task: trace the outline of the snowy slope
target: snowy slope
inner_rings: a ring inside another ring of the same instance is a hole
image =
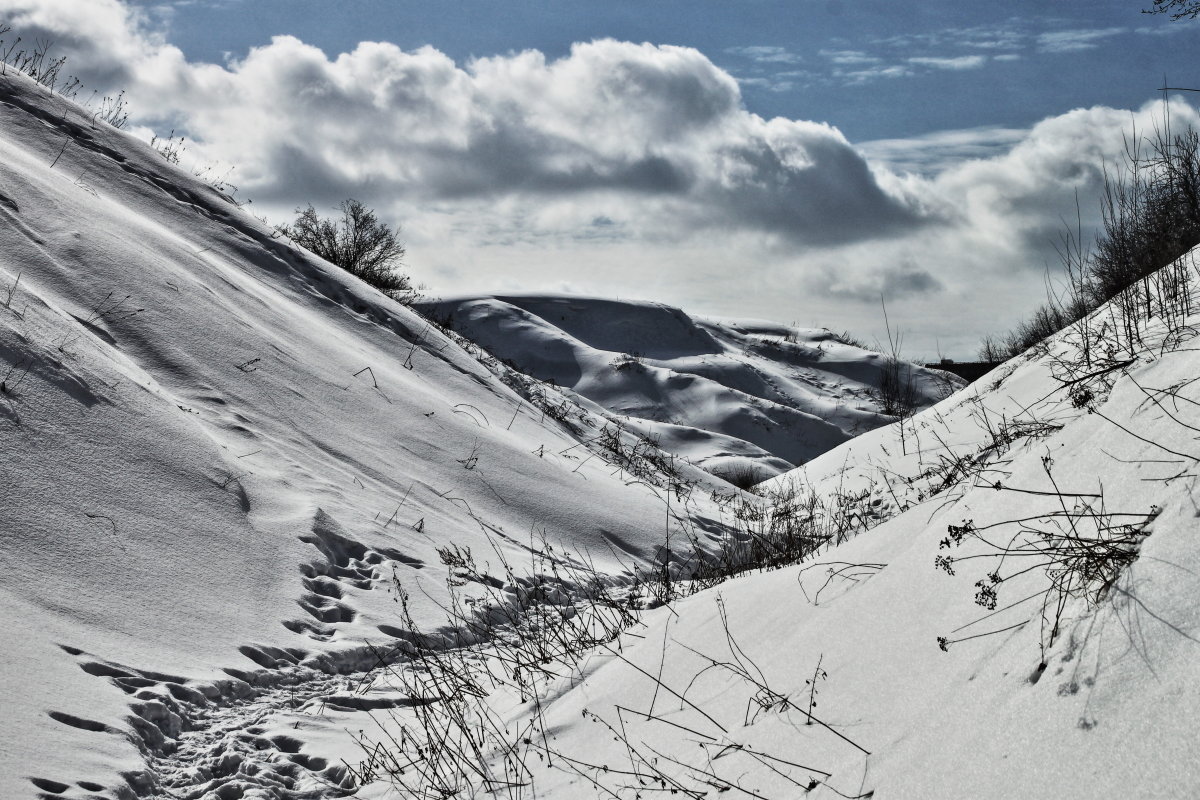
[[[727,475],[743,470],[764,480],[812,459],[857,435],[895,420],[883,413],[878,392],[887,357],[843,342],[829,330],[798,328],[759,321],[702,319],[663,304],[534,294],[428,300],[416,307],[532,377],[557,384],[602,410],[623,418],[624,425],[659,440],[664,449],[686,458],[714,474]],[[905,376],[913,381],[916,409],[926,407],[964,384],[957,377],[904,363]]]
[[[437,548],[453,544],[489,553],[493,544],[520,561],[535,539],[567,545],[618,577],[655,556],[666,517],[662,481],[632,479],[580,445],[579,430],[600,425],[581,410],[563,424],[523,400],[491,371],[416,315],[289,244],[216,191],[172,166],[146,146],[12,72],[0,80],[0,572],[9,629],[0,659],[6,694],[0,742],[0,797],[129,793],[118,772],[139,792],[147,792],[146,760],[171,751],[185,702],[200,709],[246,694],[258,668],[300,662],[315,668],[350,670],[371,657],[363,642],[390,640],[399,625],[391,578],[402,580],[418,618],[437,621],[445,587]],[[724,530],[718,512],[698,492],[690,510],[712,538]]]
[[[1200,707],[1200,548],[1197,497],[1200,415],[1194,338],[1200,315],[1191,313],[1169,328],[1156,323],[1132,352],[1116,349],[1086,365],[1074,331],[1061,335],[1048,352],[1019,359],[904,425],[875,430],[773,482],[812,491],[825,515],[859,514],[845,529],[858,535],[799,566],[740,579],[687,599],[652,621],[631,650],[601,666],[552,705],[545,724],[580,728],[573,742],[558,734],[558,748],[588,753],[592,762],[629,769],[629,750],[610,737],[584,746],[588,726],[572,723],[586,706],[622,730],[627,742],[651,742],[668,773],[703,791],[714,773],[736,788],[769,797],[796,796],[796,781],[817,780],[812,797],[941,798],[1181,798],[1200,791],[1200,732],[1194,722]],[[1104,572],[1105,556],[1130,539],[1132,563],[1119,572]],[[738,665],[771,689],[769,694],[709,660]],[[554,774],[566,797],[588,783],[561,770]],[[806,725],[811,681],[817,684],[815,715],[832,726]],[[1094,316],[1092,332],[1105,330],[1117,312],[1107,307]],[[793,766],[744,755],[750,750],[786,759]],[[697,758],[697,742],[710,756],[720,750],[723,760]],[[968,524],[982,535],[953,540]],[[670,756],[697,767],[704,773],[669,764]],[[719,614],[723,608],[733,638],[727,641]],[[949,556],[952,575],[935,564]],[[656,719],[638,718],[657,705]]]
[[[344,709],[320,716],[314,704],[274,715],[263,736],[304,729],[303,752],[349,764],[364,781],[354,797],[385,798],[451,789],[465,796],[490,784],[500,797],[599,797],[1030,798],[1184,798],[1200,791],[1196,715],[1200,707],[1200,543],[1197,539],[1200,414],[1194,337],[1200,328],[1194,270],[1190,301],[1143,329],[1132,347],[1111,334],[1125,324],[1113,306],[1095,313],[1087,330],[1108,344],[1085,355],[1075,329],[905,423],[875,430],[760,488],[777,490],[770,515],[788,515],[805,531],[832,537],[804,563],[745,575],[644,613],[624,636],[546,666],[536,692],[506,676],[513,646],[486,647],[422,661],[466,676],[459,685],[480,687],[481,700],[396,710],[384,716]],[[375,673],[358,695],[380,703],[431,684],[402,665]],[[466,719],[482,745],[476,757],[454,735]],[[441,737],[431,749],[422,728]],[[465,574],[467,594],[481,591]],[[527,649],[543,640],[529,630]]]
[[[1096,311],[1086,328],[1074,328],[907,422],[872,431],[759,488],[776,490],[772,514],[792,516],[805,531],[832,537],[802,564],[736,578],[648,613],[624,637],[571,662],[564,677],[547,676],[537,703],[498,689],[487,700],[508,729],[535,733],[525,740],[495,735],[490,762],[493,776],[515,775],[535,788],[503,796],[634,798],[668,794],[696,797],[933,798],[1184,798],[1200,792],[1200,732],[1195,723],[1200,706],[1200,504],[1200,400],[1195,338],[1200,328],[1195,262],[1188,260],[1189,295],[1165,291],[1167,312],[1124,340],[1127,319],[1115,305]],[[390,798],[406,781],[368,751],[358,750],[356,764],[381,771],[356,796]],[[377,743],[419,714],[387,721],[370,739]],[[385,751],[402,757],[406,750],[392,742]]]

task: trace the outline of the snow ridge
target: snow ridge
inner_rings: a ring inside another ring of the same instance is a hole
[[[844,342],[830,330],[798,328],[752,320],[710,320],[691,317],[681,310],[655,303],[537,294],[427,300],[416,304],[422,313],[461,334],[497,358],[532,377],[563,387],[582,403],[622,418],[626,425],[713,474],[728,476],[742,471],[763,480],[786,471],[866,431],[895,420],[883,411],[879,390],[889,358]],[[955,376],[903,363],[903,375],[914,387],[913,409],[925,408],[963,385]]]

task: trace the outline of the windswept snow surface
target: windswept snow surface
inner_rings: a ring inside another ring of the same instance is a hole
[[[879,391],[888,357],[845,343],[830,330],[800,328],[753,320],[713,320],[689,316],[681,310],[656,303],[530,294],[426,300],[418,308],[527,374],[570,390],[574,395],[624,419],[623,424],[659,441],[662,447],[720,476],[746,472],[763,480],[804,463],[861,433],[895,421],[882,412]],[[927,407],[964,384],[956,376],[903,363],[903,378],[913,383],[915,409]]]
[[[0,80],[0,596],[7,628],[0,656],[4,694],[0,741],[0,798],[156,793],[146,761],[170,755],[191,726],[187,709],[218,720],[232,702],[283,678],[254,676],[261,669],[352,671],[371,661],[367,645],[400,634],[393,576],[409,591],[414,615],[431,629],[443,619],[444,573],[436,549],[454,543],[491,558],[493,544],[519,564],[541,538],[592,558],[598,568],[620,580],[656,555],[668,515],[663,489],[631,478],[581,446],[579,432],[604,424],[580,410],[562,423],[536,408],[420,317],[276,236],[272,229],[133,138],[12,71]],[[206,729],[192,779],[171,775],[178,797],[238,769],[226,746]],[[297,768],[284,749],[278,777],[284,787],[341,777]],[[707,539],[724,531],[719,511],[698,495],[690,510]]]

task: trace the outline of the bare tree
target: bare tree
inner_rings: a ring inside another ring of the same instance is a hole
[[[1190,19],[1200,16],[1200,0],[1153,0],[1153,8],[1145,9],[1144,13],[1158,14],[1170,13],[1173,20]]]
[[[407,303],[415,300],[417,293],[408,276],[398,271],[406,251],[391,228],[377,218],[374,212],[357,200],[348,199],[340,203],[341,218],[321,218],[311,204],[304,209],[297,209],[298,216],[292,224],[279,226],[279,230],[298,244],[380,290],[394,299]]]

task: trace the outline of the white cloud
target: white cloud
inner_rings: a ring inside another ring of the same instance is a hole
[[[970,55],[957,57],[911,57],[906,60],[910,63],[916,65],[945,70],[963,70],[981,68],[987,61],[987,57],[980,55]]]
[[[873,44],[903,51],[927,51],[931,49],[951,47],[989,50],[1004,49],[1016,49],[1022,47],[1029,38],[1028,21],[1019,18],[996,24],[967,27],[953,27],[913,34],[901,34],[871,39]]]
[[[759,63],[779,63],[790,64],[799,63],[805,60],[800,56],[782,47],[774,46],[744,46],[727,48],[726,52],[746,58]]]
[[[819,54],[827,58],[830,62],[840,65],[848,65],[871,64],[879,63],[881,59],[877,57],[871,56],[862,51],[854,50],[820,50]]]
[[[76,72],[98,88],[126,88],[139,121],[187,131],[192,156],[238,166],[237,181],[258,207],[280,219],[302,203],[328,208],[347,196],[362,199],[402,225],[414,274],[442,291],[538,290],[569,283],[581,291],[667,301],[698,311],[826,324],[877,336],[877,296],[887,292],[893,320],[941,340],[946,353],[962,358],[982,332],[1004,328],[1043,292],[1042,271],[1063,213],[1074,209],[1074,193],[1095,198],[1102,163],[1120,158],[1131,112],[1100,108],[1072,111],[1021,131],[992,128],[852,146],[835,127],[811,121],[761,118],[745,110],[737,81],[695,49],[603,40],[577,44],[560,60],[530,51],[458,63],[432,47],[408,52],[387,43],[364,43],[333,57],[292,37],[278,37],[226,64],[191,63],[145,18],[116,0],[0,0],[21,33],[55,38]],[[859,51],[836,51],[844,81],[908,75],[916,64],[884,64]],[[1175,100],[1175,123],[1196,118],[1190,108]],[[1154,106],[1136,113],[1139,129],[1150,130]]]
[[[863,83],[871,80],[906,77],[913,74],[912,70],[906,66],[900,65],[892,65],[890,66],[877,66],[837,73],[840,77],[848,78],[852,83]]]
[[[1182,19],[1173,21],[1161,20],[1159,25],[1153,27],[1147,26],[1135,28],[1134,32],[1140,35],[1165,36],[1172,36],[1182,33],[1196,33],[1200,28],[1200,20],[1190,19]]]
[[[770,77],[744,78],[737,78],[739,85],[764,89],[773,92],[781,93],[793,90],[796,86],[796,82],[780,75],[774,75]]]
[[[390,44],[366,42],[333,58],[293,37],[281,36],[226,65],[186,63],[177,49],[146,32],[143,22],[114,0],[94,0],[108,11],[106,40],[122,46],[121,75],[136,113],[151,108],[164,124],[186,132],[197,153],[237,166],[240,188],[259,202],[293,205],[306,199],[324,205],[351,194],[383,199],[400,211],[437,205],[506,204],[521,211],[521,237],[571,237],[561,221],[608,216],[632,234],[674,239],[697,230],[754,230],[797,243],[832,242],[891,232],[921,222],[921,213],[906,196],[885,191],[841,133],[827,124],[779,119],[766,121],[744,110],[737,82],[695,49],[604,40],[574,45],[567,57],[552,61],[536,50],[457,63],[431,46],[408,52]],[[81,41],[90,29],[66,14],[40,22],[59,38]],[[77,47],[71,57],[90,67],[101,45]]]
[[[1092,49],[1099,46],[1101,40],[1127,32],[1127,28],[1117,27],[1101,29],[1083,29],[1060,31],[1044,33],[1038,36],[1037,41],[1040,51],[1048,53],[1066,53]]]

